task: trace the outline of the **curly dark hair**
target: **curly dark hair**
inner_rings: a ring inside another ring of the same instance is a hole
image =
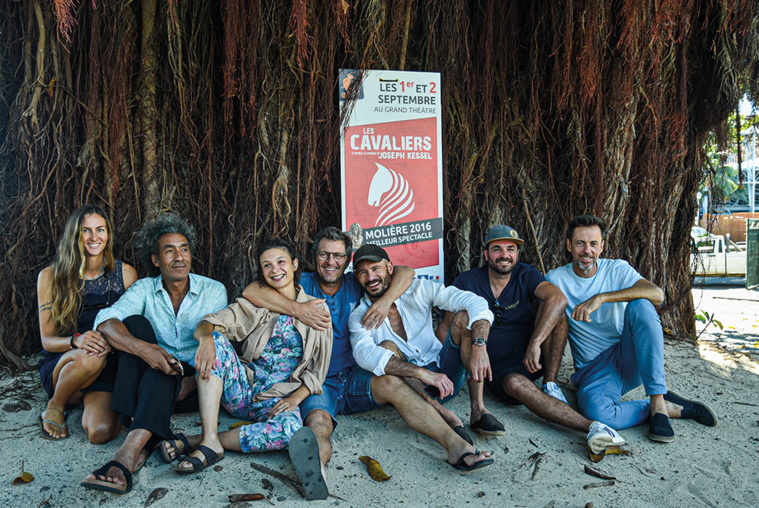
[[[152,258],[152,254],[159,255],[158,248],[158,241],[161,236],[168,233],[175,233],[183,235],[187,239],[191,253],[194,253],[197,242],[197,230],[186,220],[175,213],[165,213],[151,220],[143,225],[137,233],[134,244],[134,248],[140,261],[151,276],[156,276],[160,274],[159,269],[153,265]]]

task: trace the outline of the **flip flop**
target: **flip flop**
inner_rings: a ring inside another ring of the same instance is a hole
[[[327,499],[329,493],[327,485],[322,475],[318,442],[314,433],[309,427],[301,427],[292,437],[288,446],[290,459],[295,467],[305,491],[307,500],[320,500]]]
[[[190,445],[185,433],[177,433],[174,440],[164,440],[159,444],[161,452],[161,455],[165,463],[171,463],[176,460],[181,456],[185,454],[189,454],[193,449]],[[170,443],[176,452],[176,456],[173,460],[164,446],[165,443]],[[180,451],[177,445],[177,441],[181,442],[184,445],[182,450]]]
[[[182,460],[190,463],[193,467],[191,468],[183,468],[175,467],[175,471],[180,474],[187,474],[199,472],[223,459],[225,454],[220,455],[210,448],[204,445],[198,445],[194,450],[202,453],[204,457],[202,460],[197,457],[186,455]]]
[[[479,434],[487,436],[500,436],[505,434],[505,428],[492,414],[488,413],[482,416],[478,421],[473,424],[470,424],[470,428]]]
[[[46,423],[55,426],[59,428],[59,432],[63,431],[64,427],[67,428],[67,423],[59,424],[56,422],[49,420],[44,420],[40,414],[39,419],[39,424],[41,432],[41,437],[46,440],[57,441],[67,439],[71,435],[67,433],[66,436],[56,437],[52,436],[49,432],[45,430],[44,425]]]
[[[126,480],[126,485],[119,485],[111,482],[100,480],[96,478],[83,480],[80,485],[88,489],[97,490],[122,494],[125,494],[131,491],[133,484],[132,474],[125,465],[112,459],[99,469],[94,470],[91,474],[97,477],[101,475],[105,476],[111,467],[116,467],[122,471]]]
[[[469,472],[473,471],[477,469],[491,465],[494,463],[494,460],[489,458],[475,463],[471,465],[469,465],[465,462],[465,458],[472,455],[476,456],[482,453],[478,450],[473,453],[471,452],[467,452],[461,455],[458,460],[456,464],[452,464],[446,460],[445,462],[452,467],[458,470]]]
[[[453,427],[452,429],[456,434],[469,444],[473,446],[473,442],[472,439],[468,433],[466,431],[463,425],[459,425],[461,426]]]

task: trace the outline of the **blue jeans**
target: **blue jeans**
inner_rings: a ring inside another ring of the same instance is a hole
[[[650,413],[650,400],[639,400],[620,402],[622,395],[643,384],[647,396],[667,393],[663,354],[663,333],[658,315],[653,305],[646,298],[629,302],[626,307],[623,333],[620,342],[600,354],[588,364],[574,373],[571,378],[572,383],[578,387],[577,398],[580,411],[586,418],[599,421],[618,429],[624,429],[646,422]]]
[[[449,396],[443,399],[438,399],[442,404],[453,398],[459,393],[464,383],[466,374],[466,370],[461,359],[461,355],[460,346],[457,346],[453,343],[449,332],[439,354],[437,362],[433,362],[423,367],[424,368],[433,372],[445,374],[452,382],[454,386],[453,393]]]
[[[300,411],[304,421],[310,412],[317,410],[323,410],[330,414],[335,429],[337,425],[336,414],[349,415],[369,411],[379,406],[371,395],[371,382],[373,374],[357,366],[352,369],[329,374],[322,385],[323,393],[318,395],[309,395],[300,405]]]

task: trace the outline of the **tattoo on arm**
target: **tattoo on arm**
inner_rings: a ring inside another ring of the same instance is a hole
[[[48,302],[39,306],[39,308],[38,312],[41,312],[47,310],[51,310],[52,308],[52,302]]]

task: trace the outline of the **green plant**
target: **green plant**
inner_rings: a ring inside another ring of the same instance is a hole
[[[695,314],[695,319],[700,322],[705,323],[704,327],[698,335],[697,341],[700,337],[708,327],[711,323],[722,331],[724,328],[721,322],[715,319],[715,314],[709,314],[706,310],[702,310]]]

